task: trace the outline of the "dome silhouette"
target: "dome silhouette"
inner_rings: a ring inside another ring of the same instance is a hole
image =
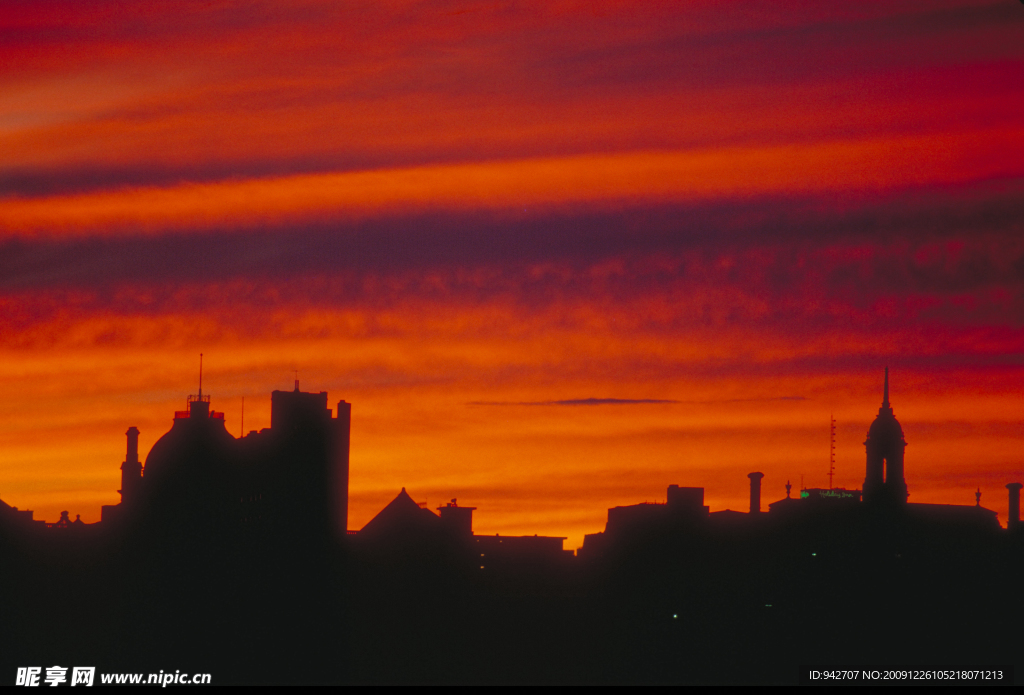
[[[143,484],[149,520],[159,526],[175,527],[179,529],[216,525],[230,520],[236,503],[234,452],[235,439],[226,430],[222,415],[209,412],[209,402],[190,402],[190,411],[177,413],[172,428],[155,443],[147,456],[143,473]]]
[[[882,407],[870,427],[868,433],[868,439],[875,442],[886,441],[902,442],[904,438],[904,434],[901,426],[890,407]]]

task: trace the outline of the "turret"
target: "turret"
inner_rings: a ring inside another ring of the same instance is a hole
[[[877,504],[905,504],[908,496],[904,475],[904,451],[907,444],[904,438],[902,428],[895,417],[889,401],[888,367],[885,372],[882,404],[876,417],[869,429],[866,444],[866,473],[863,491],[864,503]]]
[[[117,492],[121,493],[121,503],[126,504],[133,504],[137,498],[142,479],[143,468],[138,456],[138,443],[139,429],[133,426],[126,431],[127,442],[126,457],[121,467],[122,474],[121,489]]]

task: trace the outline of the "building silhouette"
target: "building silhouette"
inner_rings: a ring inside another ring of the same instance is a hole
[[[429,557],[442,557],[479,578],[533,575],[547,571],[555,572],[565,567],[574,558],[574,552],[563,548],[565,537],[539,536],[482,535],[473,533],[473,514],[475,507],[459,506],[456,498],[437,508],[437,514],[415,502],[403,487],[399,494],[359,531],[350,535],[355,547],[366,554],[390,561]]]
[[[644,683],[793,682],[800,663],[1006,664],[1024,669],[1017,636],[1024,609],[1018,589],[1024,566],[1024,540],[1019,517],[1020,483],[1010,483],[1007,529],[977,499],[974,505],[923,504],[911,501],[903,431],[891,407],[887,370],[878,414],[867,432],[864,490],[805,488],[763,506],[762,494],[779,484],[757,471],[748,474],[749,509],[711,511],[702,487],[668,486],[664,502],[612,507],[603,530],[586,536],[578,555],[564,549],[561,537],[474,534],[473,507],[452,500],[431,511],[403,490],[360,530],[347,530],[351,405],[342,400],[331,410],[326,392],[273,391],[270,427],[235,438],[200,387],[141,462],[136,427],[127,428],[119,504],[103,506],[101,523],[84,524],[67,511],[51,525],[0,501],[0,669],[43,664],[97,665],[112,672],[176,667],[212,672],[219,682],[394,683]]]
[[[787,497],[769,505],[770,511],[779,514],[807,514],[811,516],[843,510],[873,517],[879,514],[888,514],[894,521],[915,519],[921,522],[944,527],[973,528],[996,533],[1000,528],[996,512],[980,506],[980,495],[975,505],[911,503],[904,468],[906,442],[903,431],[890,404],[888,371],[886,367],[884,378],[882,404],[876,417],[870,426],[865,443],[866,466],[863,490],[829,489],[803,489],[798,499],[791,499],[787,485]]]
[[[749,512],[726,510],[711,512],[703,504],[704,488],[668,487],[665,504],[647,503],[610,508],[605,531],[586,535],[581,556],[592,559],[604,556],[619,557],[623,549],[660,542],[670,546],[673,539],[728,529],[739,530],[758,525],[775,533],[799,536],[811,528],[842,524],[846,535],[853,529],[865,533],[883,523],[887,528],[904,530],[913,525],[915,533],[941,537],[945,534],[978,532],[987,538],[1001,531],[996,512],[980,506],[980,493],[976,505],[910,503],[904,465],[906,443],[903,431],[890,404],[888,370],[884,374],[882,404],[875,419],[870,425],[865,443],[866,465],[863,491],[840,488],[804,488],[793,498],[791,483],[786,483],[786,497],[769,504],[767,514],[761,513],[762,472],[749,473]],[[1019,522],[1019,484],[1010,484],[1010,511],[1008,528],[1016,529]]]
[[[341,400],[333,414],[327,403],[328,394],[300,392],[297,380],[293,391],[274,391],[271,397],[271,426],[236,439],[226,430],[223,413],[212,410],[210,396],[200,393],[188,397],[186,410],[175,412],[171,430],[156,441],[142,466],[138,456],[138,428],[128,428],[126,458],[122,466],[121,503],[102,507],[102,523],[113,525],[139,524],[157,534],[191,543],[199,539],[240,534],[296,542],[344,534],[347,521],[351,404]]]

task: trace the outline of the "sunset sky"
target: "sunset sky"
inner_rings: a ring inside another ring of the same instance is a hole
[[[881,401],[883,368],[891,367],[891,402],[907,436],[906,475],[911,501],[974,504],[976,488],[1005,525],[1008,481],[1024,481],[1024,12],[1020,0],[857,3],[785,2],[206,2],[6,1],[0,11],[0,499],[54,522],[62,509],[97,522],[101,505],[117,503],[126,428],[137,425],[144,455],[197,388],[199,352],[205,353],[203,386],[235,435],[245,431],[269,426],[270,391],[300,385],[353,403],[350,528],[360,528],[403,488],[433,508],[452,498],[474,507],[477,533],[565,535],[569,549],[603,527],[608,507],[664,499],[667,485],[704,486],[711,509],[746,509],[748,471],[763,471],[763,503],[785,497],[784,484],[828,487],[830,415],[837,419],[836,485],[859,489],[864,478],[864,437]]]

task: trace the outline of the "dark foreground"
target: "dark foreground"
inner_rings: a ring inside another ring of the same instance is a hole
[[[1022,563],[1024,539],[1020,534],[984,534],[862,514],[787,525],[779,523],[652,534],[609,549],[603,557],[570,559],[558,566],[509,568],[489,573],[457,547],[377,548],[356,543],[259,541],[235,537],[176,540],[135,535],[31,538],[8,534],[0,540],[0,682],[13,683],[18,666],[95,666],[98,672],[208,672],[217,683],[797,683],[800,664],[867,665],[1012,665],[1022,674]]]

